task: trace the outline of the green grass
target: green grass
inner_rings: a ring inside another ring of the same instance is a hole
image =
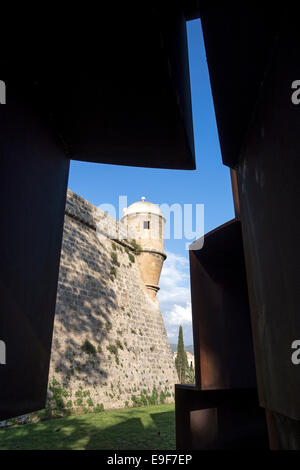
[[[37,423],[22,425],[16,425],[0,430],[0,450],[52,450],[57,449],[84,450],[99,450],[104,449],[127,450],[171,450],[175,449],[175,425],[174,404],[166,404],[164,405],[125,409],[121,410],[105,411],[99,414],[95,413],[50,420]]]

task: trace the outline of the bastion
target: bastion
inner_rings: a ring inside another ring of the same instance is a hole
[[[174,400],[174,386],[178,379],[156,293],[158,289],[159,277],[165,256],[163,242],[163,218],[158,207],[143,200],[126,209],[121,224],[113,218],[68,189],[65,213],[64,230],[61,256],[49,380],[49,403],[57,402],[57,392],[66,408],[92,410],[103,406],[108,409],[158,402],[170,402]],[[146,230],[150,233],[143,238],[140,230]]]

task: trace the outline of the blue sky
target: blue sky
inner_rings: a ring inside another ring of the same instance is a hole
[[[193,171],[150,169],[78,162],[72,161],[69,179],[69,188],[97,206],[106,203],[112,204],[118,209],[118,197],[127,195],[129,205],[145,196],[147,200],[157,204],[204,204],[204,226],[205,233],[234,217],[229,169],[222,165],[221,155],[216,124],[200,20],[195,20],[187,23],[193,115],[194,133],[197,169]],[[170,342],[177,343],[178,325],[183,324],[184,339],[186,346],[192,343],[188,253],[185,248],[186,240],[176,240],[172,239],[165,241],[165,247],[168,257],[164,265],[160,282],[159,300]]]

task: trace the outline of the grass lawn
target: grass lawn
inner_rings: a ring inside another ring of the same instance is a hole
[[[155,450],[175,450],[175,421],[174,404],[162,405],[109,411],[57,419],[53,419],[33,424],[16,425],[0,430],[0,450],[49,450],[59,449],[82,450],[99,450],[103,449],[114,450],[140,450],[144,449]]]

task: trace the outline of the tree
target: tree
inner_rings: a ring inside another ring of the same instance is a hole
[[[181,383],[185,383],[187,373],[189,366],[188,368],[188,363],[186,353],[184,347],[183,334],[183,330],[181,325],[180,324],[179,331],[178,340],[177,351],[177,355],[175,361],[175,363],[178,375],[179,381]]]
[[[195,383],[195,370],[194,370],[192,362],[191,362],[189,367],[188,368],[186,376],[186,380],[185,383]]]

